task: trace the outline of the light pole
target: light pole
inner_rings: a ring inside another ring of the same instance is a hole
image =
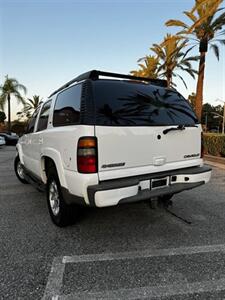
[[[223,102],[224,105],[223,110],[223,116],[219,114],[213,113],[223,118],[222,127],[222,134],[224,134],[225,119],[225,101],[218,99],[215,100],[218,101]]]

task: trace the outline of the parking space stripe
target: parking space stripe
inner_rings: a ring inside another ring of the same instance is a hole
[[[63,280],[63,276],[65,268],[65,264],[63,263],[62,262],[62,257],[57,257],[55,258],[54,258],[48,280],[42,300],[58,300],[59,295]]]
[[[107,299],[113,300],[138,299],[146,299],[166,297],[170,297],[178,295],[191,295],[195,293],[225,291],[225,279],[219,279],[221,280],[187,283],[180,283],[169,285],[136,288],[132,289],[124,289],[108,291],[98,292],[94,293],[88,292],[59,296],[58,300],[86,300],[90,299],[93,300],[102,299],[100,300]]]
[[[164,256],[187,255],[195,254],[200,253],[225,252],[225,244],[219,244],[215,245],[198,246],[190,247],[181,247],[177,248],[159,249],[151,249],[147,250],[130,252],[112,253],[93,254],[89,255],[71,256],[63,256],[63,263],[76,263],[85,262],[102,261],[115,260],[130,259],[150,257]]]
[[[111,291],[93,292],[82,292],[66,295],[60,295],[60,291],[63,283],[63,279],[65,268],[65,264],[70,263],[79,263],[103,261],[107,261],[129,259],[166,256],[190,255],[195,254],[202,253],[225,252],[225,244],[218,244],[214,245],[185,247],[162,249],[152,249],[141,251],[96,254],[86,255],[78,255],[72,256],[56,257],[53,261],[45,291],[42,300],[51,300],[94,299],[130,299],[158,297],[189,294],[206,292],[225,291],[225,277],[219,280],[189,283],[185,282],[178,282],[172,285],[167,285],[148,287],[143,287],[131,289],[120,289]]]

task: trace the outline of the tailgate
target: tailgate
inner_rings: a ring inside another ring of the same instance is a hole
[[[115,178],[123,177],[124,169],[129,169],[130,176],[144,173],[143,172],[143,167],[150,172],[152,166],[158,167],[163,166],[163,170],[172,165],[176,168],[177,163],[184,161],[184,167],[186,161],[195,160],[201,157],[201,126],[196,127],[189,127],[181,131],[172,131],[166,134],[163,134],[163,130],[170,127],[118,127],[96,126],[96,136],[98,140],[98,159],[99,179],[104,180],[109,177],[106,173],[114,170],[112,177]]]

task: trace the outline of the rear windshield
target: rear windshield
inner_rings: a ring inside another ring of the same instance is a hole
[[[131,82],[122,82],[114,80],[99,80],[93,83],[93,88],[96,111],[96,125],[117,126],[152,126],[175,125],[195,125],[198,121],[191,107],[186,99],[174,90],[147,84],[143,84]]]

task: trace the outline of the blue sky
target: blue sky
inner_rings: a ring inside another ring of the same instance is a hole
[[[77,75],[91,69],[100,69],[115,72],[128,73],[137,66],[137,59],[150,53],[149,48],[154,42],[159,43],[167,32],[176,32],[171,28],[167,28],[164,24],[168,19],[173,18],[185,19],[181,12],[190,9],[193,5],[194,0],[158,0],[122,1],[116,0],[112,1],[104,0],[74,1],[32,0],[27,1],[13,0],[0,0],[0,81],[2,82],[6,74],[16,78],[28,88],[28,97],[37,94],[45,98],[54,90]],[[221,51],[221,59],[219,64],[211,51],[207,54],[205,84],[205,102],[216,104],[215,99],[219,98],[225,100],[225,46]],[[177,89],[185,96],[195,91],[196,82],[186,74],[184,77],[188,85],[188,90],[177,80]],[[13,110],[14,114],[19,109],[16,105]],[[197,49],[192,54],[197,54]]]

